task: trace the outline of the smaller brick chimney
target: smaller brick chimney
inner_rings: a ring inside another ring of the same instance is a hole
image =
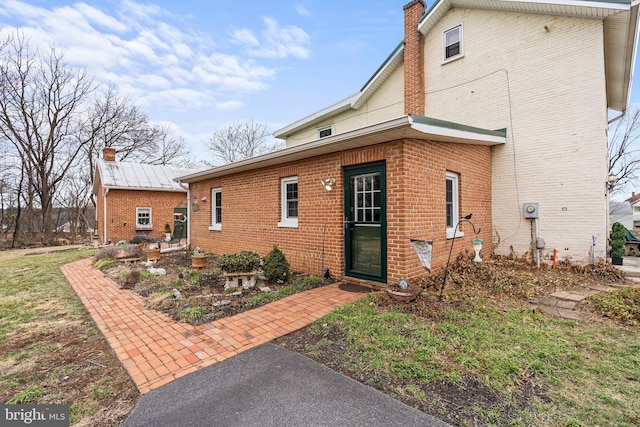
[[[405,114],[425,115],[425,89],[424,66],[424,37],[418,30],[418,24],[425,11],[425,2],[422,0],[414,0],[403,7],[404,13],[404,109]]]
[[[103,160],[111,162],[115,162],[116,158],[116,152],[115,148],[111,147],[104,147],[103,152]]]

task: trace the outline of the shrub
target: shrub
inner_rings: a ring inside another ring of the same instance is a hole
[[[308,288],[313,288],[321,286],[323,282],[323,280],[319,277],[311,275],[304,278],[303,282],[305,287]]]
[[[261,259],[259,255],[255,252],[249,251],[243,251],[235,254],[226,254],[221,256],[218,261],[218,267],[223,271],[228,273],[233,272],[251,272],[256,270],[260,267]]]
[[[100,249],[100,251],[94,256],[95,260],[105,259],[106,258],[110,258],[115,259],[120,249],[115,246],[111,245],[112,246],[106,246]]]
[[[94,265],[95,268],[101,270],[109,267],[113,265],[118,263],[118,260],[114,258],[102,258],[98,260],[97,260]]]
[[[290,266],[283,252],[275,246],[267,255],[264,260],[263,270],[268,280],[274,282],[287,280]]]
[[[120,250],[125,254],[123,255],[127,258],[138,258],[143,256],[144,254],[144,250],[140,245],[130,244],[125,244],[124,246],[120,247]]]
[[[150,243],[156,243],[157,241],[154,237],[145,235],[136,235],[130,242],[131,244]]]
[[[614,258],[623,258],[626,254],[626,250],[625,246],[626,240],[626,231],[623,225],[619,222],[615,222],[612,226],[612,229],[610,235],[611,257]]]

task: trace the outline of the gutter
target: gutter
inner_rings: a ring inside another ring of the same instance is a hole
[[[103,187],[103,223],[104,224],[103,229],[103,244],[107,244],[107,200],[106,198],[109,191],[109,188],[107,188]]]

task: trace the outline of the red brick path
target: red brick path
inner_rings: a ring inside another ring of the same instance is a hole
[[[303,327],[309,324],[340,306],[358,300],[367,294],[343,291],[335,284],[296,294],[255,309],[196,327],[175,321],[166,314],[145,309],[143,298],[131,291],[120,289],[119,285],[91,266],[91,258],[62,266],[62,271],[88,310],[91,316],[142,394],[204,367],[217,363],[241,352]]]

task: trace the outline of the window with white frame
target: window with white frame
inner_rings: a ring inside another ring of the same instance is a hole
[[[455,232],[455,237],[464,235],[460,230],[454,231],[458,223],[459,215],[459,176],[457,173],[446,171],[446,238],[453,238]]]
[[[463,37],[462,24],[448,30],[443,33],[443,62],[447,62],[463,56]]]
[[[211,191],[211,203],[212,221],[209,230],[221,230],[222,226],[222,192],[221,188],[213,188]]]
[[[333,134],[333,127],[334,126],[330,125],[328,126],[324,126],[317,129],[317,132],[318,138],[322,138],[330,136]]]
[[[298,227],[298,177],[281,178],[281,220],[278,224],[279,227]]]
[[[152,212],[150,207],[137,207],[136,210],[136,230],[152,230],[152,218],[151,214]]]

